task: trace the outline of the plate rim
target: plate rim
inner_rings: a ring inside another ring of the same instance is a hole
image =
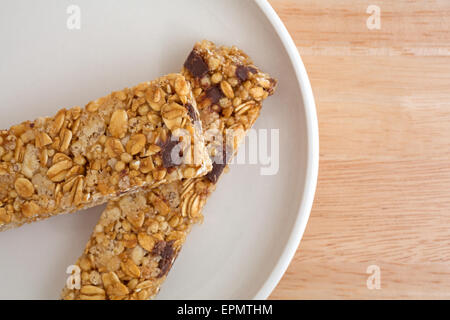
[[[305,180],[302,198],[295,222],[287,242],[275,266],[272,270],[269,276],[252,299],[267,299],[279,282],[286,271],[296,252],[304,233],[311,211],[316,190],[319,166],[319,136],[318,123],[315,102],[310,82],[304,65],[298,50],[294,42],[287,29],[273,8],[267,0],[254,0],[262,12],[267,18],[275,30],[283,45],[289,57],[294,69],[302,97],[305,114],[307,134],[307,159]]]

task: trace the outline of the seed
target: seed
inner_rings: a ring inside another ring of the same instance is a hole
[[[127,131],[128,127],[128,116],[125,110],[121,109],[117,109],[112,115],[111,120],[109,126],[109,130],[112,136],[118,138],[123,138],[125,135]]]

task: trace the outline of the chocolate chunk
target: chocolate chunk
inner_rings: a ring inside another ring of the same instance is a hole
[[[155,245],[152,251],[152,254],[161,256],[161,258],[158,264],[158,268],[160,269],[160,273],[157,277],[159,278],[165,275],[169,270],[172,264],[175,255],[175,251],[173,247],[174,240],[168,242],[164,241],[158,241]]]
[[[191,104],[187,104],[185,107],[187,108],[188,113],[190,117],[193,122],[198,121],[198,118],[193,106]]]
[[[213,86],[206,91],[206,98],[208,98],[211,102],[213,104],[217,104],[222,97],[224,97],[224,95],[221,90],[219,86]]]
[[[249,79],[248,78],[249,68],[245,66],[241,65],[237,67],[235,73],[237,78],[242,82],[243,82]]]
[[[192,50],[184,64],[184,67],[191,72],[192,75],[197,78],[201,78],[209,71],[208,66],[205,62],[201,56],[196,50]]]
[[[276,80],[272,78],[270,78],[269,81],[271,85],[270,84],[270,88],[266,89],[268,92],[269,96],[273,95],[273,94],[275,90],[276,85],[277,87],[277,80]]]
[[[253,74],[256,74],[258,71],[258,69],[252,66],[248,66],[248,70]]]
[[[215,184],[218,180],[222,173],[226,165],[225,163],[221,164],[218,164],[214,162],[212,166],[212,170],[205,176],[208,180]]]
[[[214,161],[212,166],[212,170],[205,176],[207,179],[213,183],[216,183],[220,177],[224,169],[231,158],[232,154],[232,150],[231,148],[224,145],[222,153],[222,159],[217,159],[220,161]]]
[[[181,149],[181,145],[179,145],[180,142],[176,140],[172,140],[170,137],[166,142],[166,143],[161,146],[162,149],[161,152],[163,163],[164,168],[170,168],[175,166],[181,164],[181,158],[178,152],[178,156],[176,156],[177,152],[173,152],[175,148]]]
[[[154,246],[154,247],[151,253],[154,255],[161,255],[165,247],[166,243],[165,241],[158,241]]]

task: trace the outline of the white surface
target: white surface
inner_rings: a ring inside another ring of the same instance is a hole
[[[266,298],[278,282],[290,262],[304,231],[314,195],[318,161],[318,136],[314,102],[306,73],[293,43],[279,19],[265,1],[160,0],[100,1],[76,0],[81,10],[81,30],[66,29],[67,8],[73,1],[52,0],[48,1],[8,0],[3,2],[0,17],[0,107],[4,116],[0,120],[0,127],[6,128],[23,120],[53,114],[58,108],[84,104],[113,90],[119,89],[178,70],[195,42],[205,38],[220,44],[236,45],[246,51],[262,69],[280,80],[276,94],[267,100],[255,128],[280,129],[280,167],[277,176],[260,176],[260,165],[233,165],[229,174],[223,177],[204,211],[204,225],[195,227],[188,239],[159,295],[159,299],[231,299]],[[0,233],[0,299],[57,299],[67,276],[64,271],[80,255],[103,206],[75,214],[58,217]]]

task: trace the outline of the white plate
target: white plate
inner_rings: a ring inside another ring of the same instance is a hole
[[[84,104],[92,99],[116,90],[178,70],[195,42],[205,38],[220,44],[236,45],[246,51],[262,69],[279,80],[278,92],[265,103],[262,114],[256,125],[257,129],[280,129],[280,162],[278,175],[260,176],[260,165],[235,165],[221,180],[216,191],[206,206],[204,224],[193,229],[158,298],[218,299],[266,298],[276,285],[286,269],[298,245],[307,222],[314,194],[318,167],[318,133],[313,96],[306,73],[297,51],[285,28],[270,6],[264,1],[158,0],[72,1],[50,0],[45,1],[9,0],[3,2],[0,17],[0,106],[2,114],[0,126],[6,128],[23,120],[53,114],[58,108]],[[82,212],[54,218],[0,234],[0,299],[57,299],[67,276],[64,271],[80,255],[103,207]],[[81,10],[81,30],[69,30],[66,26],[68,5],[76,2]]]

